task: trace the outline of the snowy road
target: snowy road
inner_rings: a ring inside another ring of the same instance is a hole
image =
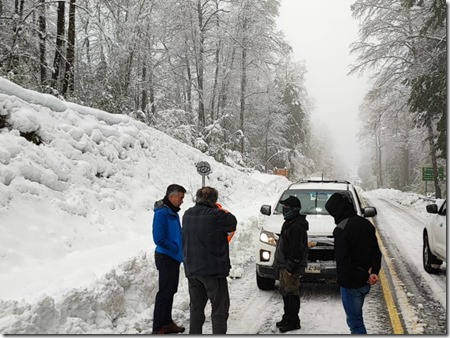
[[[445,263],[438,275],[431,275],[425,272],[422,266],[422,233],[426,215],[392,201],[374,196],[367,195],[368,203],[378,209],[378,216],[374,219],[383,245],[387,248],[387,256],[383,258],[393,263],[394,270],[389,272],[385,263],[383,267],[394,285],[391,290],[396,300],[404,332],[410,334],[442,334],[446,332],[446,268]],[[257,289],[255,281],[255,269],[253,264],[247,267],[243,278],[232,280],[230,284],[231,306],[229,324],[229,333],[244,334],[274,334],[279,333],[274,323],[279,320],[282,313],[282,300],[278,290],[270,291],[262,291]],[[348,330],[337,286],[332,282],[323,284],[303,283],[300,314],[302,328],[291,334],[347,334]],[[364,308],[366,325],[370,334],[392,334],[392,328],[382,289],[378,285],[372,288]],[[206,323],[205,332],[210,332],[210,323]]]
[[[230,280],[229,287],[231,304],[230,309],[230,316],[228,322],[228,334],[279,334],[279,331],[274,324],[281,319],[283,304],[281,296],[277,289],[270,291],[262,291],[257,288],[254,263],[246,267],[242,278]],[[300,313],[301,329],[289,332],[286,334],[348,334],[349,332],[345,319],[345,315],[343,311],[338,288],[334,282],[327,283],[302,283],[301,288],[301,308]],[[389,319],[386,311],[380,286],[373,287],[368,297],[364,308],[367,328],[371,334],[391,334]],[[206,312],[206,320],[203,333],[211,334],[210,309],[208,305]],[[190,326],[187,318],[184,326]]]
[[[444,262],[439,274],[431,275],[424,271],[422,264],[422,234],[425,221],[426,213],[422,213],[389,200],[369,193],[366,197],[371,205],[377,208],[378,214],[374,221],[388,254],[384,259],[390,261],[394,267],[392,279],[398,304],[405,327],[405,333],[416,334],[446,334],[446,266]]]

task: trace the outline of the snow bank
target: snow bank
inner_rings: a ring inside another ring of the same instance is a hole
[[[150,333],[153,310],[153,302],[157,287],[157,272],[154,265],[151,229],[154,202],[162,198],[168,185],[174,182],[183,185],[188,191],[180,215],[192,205],[195,192],[201,185],[201,177],[196,171],[195,163],[207,160],[211,165],[212,171],[205,182],[219,190],[221,204],[235,214],[239,222],[237,231],[230,246],[233,278],[242,275],[244,265],[254,259],[259,207],[290,184],[284,177],[244,172],[219,164],[199,151],[189,147],[154,129],[123,115],[116,115],[63,101],[49,95],[41,94],[22,88],[0,77],[0,115],[8,124],[0,132],[0,334]],[[179,289],[174,302],[174,319],[185,320],[188,306],[187,284],[182,270]],[[37,133],[42,143],[36,144],[24,138],[23,133]]]
[[[426,205],[436,203],[440,206],[444,200],[442,199],[433,199],[416,193],[410,192],[403,192],[392,188],[390,189],[380,189],[374,190],[370,192],[373,196],[390,200],[394,201],[405,206],[410,207],[426,215]]]

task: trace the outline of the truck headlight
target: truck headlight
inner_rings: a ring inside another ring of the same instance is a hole
[[[277,245],[277,241],[278,237],[277,235],[273,233],[268,231],[262,230],[260,234],[260,240],[261,242],[266,243],[270,245],[275,246]]]

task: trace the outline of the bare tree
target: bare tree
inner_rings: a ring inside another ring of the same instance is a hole
[[[418,127],[425,126],[428,134],[430,156],[434,172],[437,174],[436,146],[435,142],[438,137],[436,129],[433,125],[433,117],[436,113],[442,116],[445,110],[442,105],[437,109],[428,109],[432,106],[421,105],[416,98],[421,95],[413,94],[414,88],[424,88],[424,74],[436,74],[436,69],[443,69],[439,66],[445,63],[442,56],[445,52],[443,48],[438,48],[446,40],[445,31],[442,27],[442,18],[441,25],[435,25],[435,30],[431,32],[428,28],[432,25],[430,19],[431,8],[436,5],[436,1],[432,0],[416,1],[408,1],[358,0],[351,6],[355,17],[361,19],[360,37],[352,46],[352,51],[359,55],[352,72],[364,71],[370,68],[375,71],[374,80],[374,89],[383,89],[387,91],[398,86],[413,85],[409,90],[414,102],[408,101],[410,110],[415,113],[414,119]],[[426,92],[422,93],[427,98],[437,98],[442,102],[442,85],[433,87],[429,86]],[[437,198],[441,196],[437,175],[435,179],[435,189]],[[385,127],[392,130],[392,124]],[[436,15],[440,18],[442,10]],[[419,82],[419,86],[413,87]]]
[[[41,85],[45,85],[47,78],[47,66],[46,51],[47,53],[46,44],[46,37],[47,33],[46,24],[46,15],[45,0],[40,0],[39,15],[39,43],[40,49],[39,47],[40,55],[40,81]]]
[[[64,76],[63,80],[63,84],[62,95],[66,96],[68,92],[72,93],[74,89],[74,73],[75,51],[75,40],[76,36],[75,23],[75,6],[76,0],[70,0],[69,13],[68,35],[66,58]]]
[[[56,46],[54,60],[53,64],[52,83],[52,88],[58,89],[58,83],[60,79],[60,73],[63,68],[64,63],[64,59],[65,33],[65,1],[58,1],[57,18]]]

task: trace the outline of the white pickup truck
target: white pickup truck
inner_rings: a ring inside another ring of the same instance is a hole
[[[423,265],[425,270],[429,273],[437,273],[440,269],[441,264],[446,260],[446,239],[447,235],[446,222],[446,200],[436,201],[436,204],[431,204],[426,206],[426,209],[429,214],[423,232]]]
[[[336,267],[333,232],[335,225],[333,217],[325,210],[325,204],[333,193],[341,191],[348,191],[352,198],[357,214],[364,217],[374,217],[378,211],[372,207],[363,208],[355,188],[349,181],[327,180],[312,178],[308,180],[302,180],[291,185],[279,195],[273,205],[263,205],[260,210],[263,215],[259,222],[260,232],[256,247],[256,279],[258,288],[264,290],[272,290],[278,277],[274,263],[274,254],[283,223],[282,207],[279,201],[291,196],[297,197],[301,202],[301,213],[305,215],[309,224],[308,239],[308,265],[305,272],[310,277],[332,278],[336,276]]]

